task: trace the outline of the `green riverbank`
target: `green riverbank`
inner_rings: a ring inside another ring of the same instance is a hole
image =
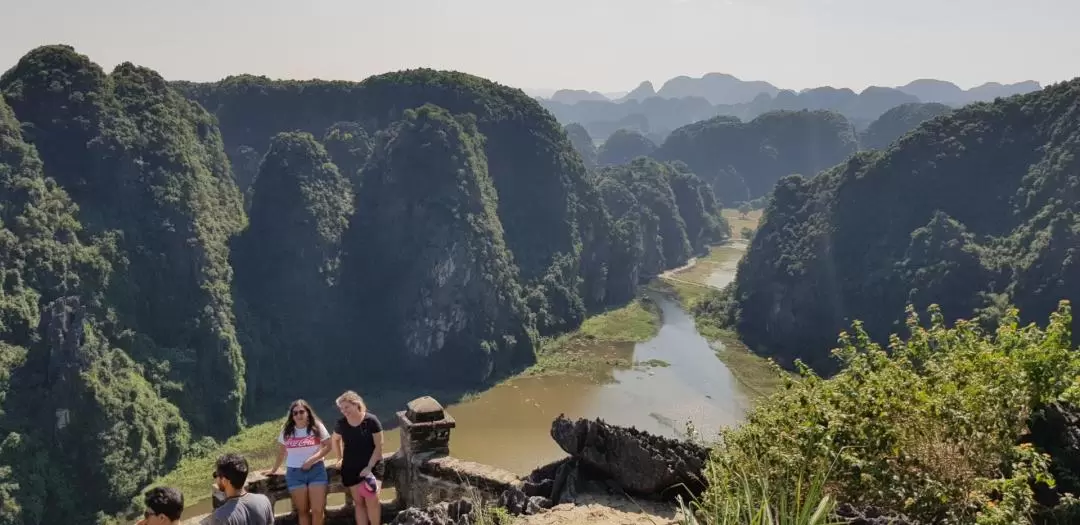
[[[726,364],[736,379],[757,397],[768,395],[780,387],[784,375],[792,376],[789,372],[782,370],[770,360],[760,357],[749,350],[734,331],[718,325],[714,320],[694,313],[698,302],[719,291],[714,282],[730,282],[734,277],[734,266],[732,262],[738,260],[745,248],[740,245],[727,244],[711,247],[708,254],[697,259],[693,266],[673,274],[655,280],[648,286],[677,298],[681,306],[694,316],[696,331],[708,340],[720,359]],[[733,251],[737,251],[739,256],[733,258]]]
[[[598,382],[610,380],[612,369],[635,366],[629,352],[619,352],[616,347],[645,341],[655,336],[660,326],[660,312],[648,298],[640,297],[627,305],[586,319],[578,330],[542,342],[537,354],[537,362],[522,373],[526,376],[561,375],[583,376]],[[611,351],[597,351],[598,347],[609,346]]]

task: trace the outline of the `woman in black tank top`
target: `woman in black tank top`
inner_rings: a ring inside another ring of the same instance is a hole
[[[381,423],[375,415],[368,412],[362,398],[355,391],[347,391],[338,398],[336,402],[343,415],[335,426],[333,437],[334,448],[341,460],[341,472],[343,484],[352,494],[357,525],[380,525],[381,507],[378,496],[381,483],[378,479],[381,473],[375,470],[381,466],[383,438]]]

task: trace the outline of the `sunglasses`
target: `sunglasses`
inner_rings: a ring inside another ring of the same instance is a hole
[[[300,410],[296,410],[292,411],[292,415],[294,416],[296,415],[305,414],[308,412],[304,409],[298,409]]]

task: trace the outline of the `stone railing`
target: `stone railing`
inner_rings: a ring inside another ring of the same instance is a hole
[[[383,488],[396,488],[396,499],[382,503],[382,523],[390,523],[399,512],[408,507],[424,507],[440,501],[450,501],[463,498],[476,502],[497,500],[507,489],[522,487],[522,480],[512,473],[499,468],[450,457],[450,433],[457,423],[433,397],[425,396],[409,402],[404,410],[396,414],[400,426],[401,446],[397,452],[384,455],[382,462],[384,466]],[[326,463],[330,482],[328,493],[345,493],[345,505],[327,507],[326,525],[353,524],[353,502],[351,496],[342,484],[338,461]],[[247,491],[266,495],[273,503],[290,499],[283,474],[268,476],[252,472],[245,486]],[[291,525],[297,523],[295,510],[275,517],[275,525]],[[214,509],[222,503],[224,495],[215,490]]]

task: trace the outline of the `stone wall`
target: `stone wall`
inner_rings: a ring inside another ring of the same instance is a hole
[[[495,467],[458,459],[449,455],[450,432],[457,424],[435,398],[425,396],[409,402],[404,410],[397,413],[401,435],[401,447],[396,453],[383,455],[385,471],[382,488],[395,488],[397,496],[393,502],[383,502],[383,523],[390,523],[399,512],[409,507],[427,507],[437,502],[464,499],[472,501],[495,501],[510,488],[519,489],[523,482],[511,472]],[[341,482],[339,462],[327,462],[327,469],[330,480],[329,493],[346,493],[346,505],[327,508],[326,525],[353,525],[353,500]],[[290,500],[283,475],[266,476],[260,473],[252,473],[245,486],[246,491],[268,495],[272,502]],[[276,525],[292,525],[298,523],[295,512],[276,515],[275,520]],[[224,494],[214,491],[214,508],[218,507],[224,499]],[[197,525],[200,517],[185,521],[184,525]]]

